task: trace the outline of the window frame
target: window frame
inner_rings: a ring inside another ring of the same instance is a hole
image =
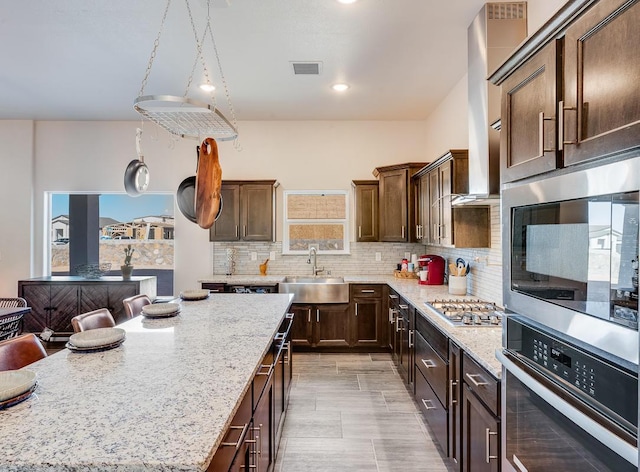
[[[341,225],[343,228],[343,249],[339,250],[330,250],[322,249],[316,244],[317,254],[350,255],[350,213],[349,190],[283,190],[283,227],[282,250],[283,255],[307,255],[310,249],[302,250],[296,250],[290,249],[289,229],[291,225],[314,225],[322,224]],[[345,210],[345,215],[344,219],[290,219],[287,217],[288,213],[288,197],[291,195],[340,195],[344,196]]]

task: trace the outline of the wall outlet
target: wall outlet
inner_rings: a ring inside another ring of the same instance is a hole
[[[411,255],[411,253],[409,252],[405,252],[404,254],[404,258],[408,260],[409,261],[410,261]]]
[[[381,254],[380,252],[376,252],[375,255],[375,261],[381,261]]]
[[[257,259],[257,252],[250,252],[250,257],[252,261],[256,261]]]
[[[276,259],[276,252],[274,251],[270,251],[270,257],[269,257],[272,261]]]

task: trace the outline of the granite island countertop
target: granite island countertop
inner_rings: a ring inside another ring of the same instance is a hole
[[[21,403],[0,412],[0,445],[0,469],[4,472],[75,471],[205,471],[212,458],[277,331],[293,297],[285,294],[259,295],[220,294],[201,301],[181,301],[181,314],[173,318],[149,319],[139,316],[118,326],[126,330],[126,341],[120,346],[107,352],[75,353],[65,349],[26,367],[37,373],[37,388],[33,396]]]
[[[366,275],[343,275],[345,282],[352,283],[380,283],[387,284],[413,305],[421,315],[428,319],[484,368],[497,379],[501,379],[501,365],[495,356],[495,351],[502,346],[502,327],[456,327],[450,324],[441,317],[427,309],[424,303],[430,300],[448,298],[453,298],[448,292],[448,285],[419,285],[415,279],[405,279],[387,275],[364,274]],[[222,283],[244,285],[274,284],[282,282],[284,275],[269,275],[265,276],[255,275],[212,275],[202,278],[197,282]],[[478,298],[471,296],[455,296],[455,298]],[[500,305],[499,301],[493,300],[486,300],[495,302]]]

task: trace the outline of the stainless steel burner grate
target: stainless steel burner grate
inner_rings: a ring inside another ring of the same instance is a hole
[[[455,326],[484,327],[482,326],[493,327],[501,325],[504,312],[494,302],[488,302],[478,299],[445,299],[439,300],[437,299],[424,304],[433,311]]]

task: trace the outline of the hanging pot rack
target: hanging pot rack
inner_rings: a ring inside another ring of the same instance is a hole
[[[184,96],[166,95],[144,95],[144,90],[146,86],[157,51],[171,1],[167,0],[162,20],[141,86],[138,97],[134,101],[134,108],[139,114],[162,127],[172,134],[181,137],[199,139],[203,136],[211,137],[219,141],[226,141],[235,140],[238,135],[237,124],[227,85],[222,70],[218,53],[211,26],[210,13],[210,0],[207,0],[207,22],[201,40],[198,36],[190,6],[189,0],[185,1],[196,43],[196,58],[189,77]],[[211,93],[212,104],[192,99],[187,96],[198,61],[199,59],[202,64],[206,81],[210,83],[208,71],[202,51],[204,42],[208,36],[212,42],[217,64],[231,116],[231,120],[227,119],[221,111],[217,108],[214,94]]]

